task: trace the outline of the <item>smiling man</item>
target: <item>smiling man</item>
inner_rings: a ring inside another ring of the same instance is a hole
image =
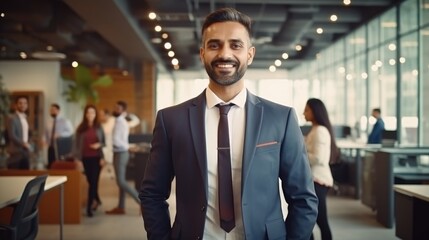
[[[148,239],[309,239],[316,220],[317,212],[317,202],[303,138],[298,123],[295,112],[292,108],[279,105],[256,96],[246,90],[243,77],[255,54],[255,48],[251,43],[251,18],[231,8],[225,8],[215,11],[206,17],[202,30],[202,45],[200,49],[200,56],[210,80],[208,86],[199,96],[176,106],[163,109],[158,112],[153,133],[152,146],[140,192],[142,214]],[[171,190],[171,183],[176,178],[176,215],[172,227],[167,203]],[[288,207],[288,213],[286,220],[282,213],[279,186],[279,178]]]

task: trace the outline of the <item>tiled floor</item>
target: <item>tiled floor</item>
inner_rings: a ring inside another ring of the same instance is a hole
[[[146,239],[146,235],[140,213],[139,206],[129,197],[127,197],[126,208],[126,215],[120,216],[105,215],[104,211],[116,206],[117,202],[117,187],[114,179],[112,173],[104,169],[102,173],[100,184],[100,193],[103,203],[102,207],[96,212],[92,218],[84,216],[81,224],[66,224],[64,227],[64,239],[69,240],[85,239],[89,240],[100,239],[124,239],[128,240],[137,239]],[[337,196],[329,196],[328,201],[328,213],[330,217],[330,224],[334,239],[345,240],[364,240],[368,239],[387,240],[396,239],[394,229],[387,229],[376,222],[374,213],[367,207],[361,204],[360,200],[355,200],[349,197]],[[59,239],[59,226],[55,224],[53,225],[40,225],[37,239],[44,240]],[[321,239],[317,226],[314,231],[315,239]],[[172,215],[174,215],[174,204],[171,204],[172,208]],[[86,212],[82,208],[82,215]]]

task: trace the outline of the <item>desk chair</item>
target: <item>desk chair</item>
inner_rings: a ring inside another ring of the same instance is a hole
[[[0,224],[0,239],[9,240],[34,239],[36,238],[38,231],[38,206],[40,198],[44,191],[44,188],[47,177],[47,175],[40,175],[28,182],[24,190],[19,202],[15,204],[10,223],[9,225]]]

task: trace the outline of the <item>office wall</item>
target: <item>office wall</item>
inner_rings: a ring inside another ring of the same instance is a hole
[[[62,95],[64,84],[60,74],[60,63],[56,61],[0,61],[0,74],[2,77],[6,88],[10,91],[39,91],[43,92],[45,101],[44,106],[45,118],[48,114],[49,105],[54,102],[59,103],[65,109],[66,102],[62,97]],[[69,115],[68,111],[63,111],[63,115]]]

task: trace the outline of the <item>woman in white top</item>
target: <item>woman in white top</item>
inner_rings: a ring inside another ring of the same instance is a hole
[[[304,111],[305,120],[312,122],[312,127],[305,140],[307,148],[308,156],[312,172],[316,194],[319,200],[317,223],[321,232],[322,240],[328,240],[332,239],[331,231],[328,223],[326,203],[326,197],[329,190],[333,185],[333,179],[329,164],[331,160],[333,161],[338,155],[338,150],[335,143],[335,139],[332,133],[332,126],[330,122],[326,108],[322,101],[318,99],[312,98],[307,101]],[[314,239],[312,235],[310,239]]]

